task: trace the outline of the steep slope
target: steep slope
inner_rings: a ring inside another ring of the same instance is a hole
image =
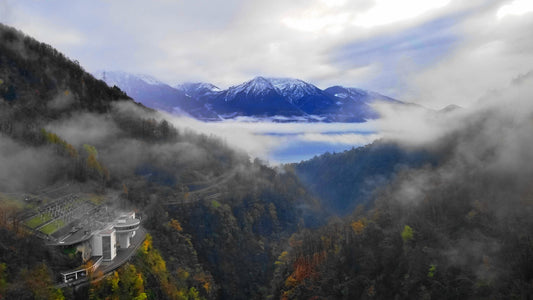
[[[195,100],[196,104],[195,106],[183,107],[179,107],[180,110],[187,113],[192,116],[200,120],[207,121],[217,121],[222,120],[218,112],[213,110],[213,107],[211,103],[213,99],[217,97],[217,95],[221,93],[221,90],[217,87],[209,83],[197,82],[199,83],[186,83],[180,84],[175,86],[175,88],[182,91]]]
[[[483,107],[470,110],[459,118],[450,119],[458,124],[457,128],[441,138],[430,141],[423,146],[441,154],[439,164],[402,170],[376,194],[373,207],[369,210],[358,209],[342,220],[336,220],[316,231],[303,230],[291,238],[292,242],[285,253],[279,257],[273,283],[273,298],[296,299],[497,299],[528,299],[533,293],[533,247],[531,242],[533,226],[533,196],[531,186],[533,171],[530,161],[533,153],[533,141],[531,135],[533,75],[524,82],[512,84],[507,88],[484,99]]]
[[[97,78],[104,81],[110,86],[118,86],[137,101],[149,107],[172,112],[173,108],[180,105],[184,100],[188,100],[185,94],[176,91],[169,86],[161,82],[156,79],[146,75],[135,75],[117,71],[98,71],[93,75]]]
[[[308,189],[316,194],[322,202],[323,207],[338,215],[347,215],[359,204],[369,204],[374,194],[375,190],[390,183],[397,173],[404,169],[417,168],[425,164],[436,164],[437,157],[424,150],[405,150],[397,144],[378,141],[366,146],[332,154],[328,153],[321,155],[310,160],[291,165],[300,179]]]
[[[3,298],[6,285],[10,299],[33,298],[23,290],[29,280],[49,292],[59,270],[82,262],[69,262],[70,255],[77,259],[76,249],[68,255],[56,248],[34,251],[45,268],[35,265],[36,261],[27,255],[29,249],[17,248],[29,245],[42,247],[41,243],[27,243],[37,238],[24,230],[14,231],[11,221],[16,225],[20,223],[19,214],[35,207],[26,196],[33,195],[43,204],[51,200],[42,191],[53,190],[56,196],[81,191],[94,195],[112,209],[136,209],[142,214],[144,227],[150,232],[154,243],[144,243],[138,257],[133,260],[134,268],[128,267],[111,276],[112,282],[104,281],[100,289],[72,291],[67,288],[62,291],[71,298],[86,299],[91,295],[98,297],[111,297],[113,284],[120,282],[120,290],[134,278],[140,287],[144,281],[146,294],[158,299],[173,299],[184,297],[183,290],[192,298],[235,299],[263,298],[283,242],[300,226],[305,225],[304,212],[316,209],[317,205],[292,173],[266,166],[258,161],[252,162],[247,154],[234,150],[220,139],[200,135],[171,123],[156,112],[137,104],[117,88],[110,88],[103,82],[95,79],[51,47],[36,41],[11,28],[0,26],[2,90],[0,128],[0,190],[20,209],[9,215],[4,197],[0,197],[1,221],[0,260],[8,259],[31,271],[20,269],[10,262],[0,261],[0,294]]]
[[[110,88],[103,82],[95,79],[89,74],[75,61],[69,59],[48,45],[36,41],[30,37],[23,35],[15,29],[0,24],[0,92],[1,105],[5,108],[19,110],[27,117],[46,117],[74,110],[83,110],[103,112],[109,110],[113,102],[121,99],[125,100],[130,98],[116,87]]]
[[[176,85],[175,88],[181,90],[185,92],[192,97],[201,100],[206,100],[206,98],[210,97],[216,94],[221,91],[219,88],[214,85],[209,83],[199,82],[193,83],[185,83]]]
[[[361,122],[367,119],[375,119],[380,117],[375,110],[371,107],[371,104],[376,101],[382,101],[401,104],[402,102],[374,92],[353,88],[347,88],[340,86],[333,86],[324,90],[324,93],[337,100],[335,103],[337,107],[333,110],[334,114],[333,118],[338,121],[351,122]]]
[[[331,97],[315,86],[298,79],[282,78],[268,78],[269,81],[287,101],[293,104],[308,114],[313,115],[324,115],[329,113],[333,113],[332,109],[335,103],[335,99]]]

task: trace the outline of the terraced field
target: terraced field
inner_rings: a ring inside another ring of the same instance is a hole
[[[48,213],[43,213],[45,214],[37,215],[35,216],[30,219],[25,221],[25,225],[26,225],[31,228],[34,229],[47,222],[53,219],[52,215],[51,215]]]
[[[39,229],[42,233],[49,235],[53,233],[59,229],[66,225],[63,220],[59,219],[58,219],[54,221],[53,221]]]

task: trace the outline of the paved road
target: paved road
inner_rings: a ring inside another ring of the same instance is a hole
[[[193,203],[198,201],[202,199],[218,199],[222,193],[217,192],[216,188],[227,183],[231,179],[236,176],[237,172],[236,170],[232,170],[212,180],[207,187],[202,188],[194,191],[189,191],[187,199],[173,200],[162,203],[165,205],[176,205]]]
[[[110,262],[103,262],[96,272],[102,271],[105,275],[115,270],[128,261],[136,252],[144,240],[146,235],[146,230],[142,227],[138,227],[140,228],[136,231],[136,235],[132,238],[130,247],[126,249],[117,249],[117,256]]]

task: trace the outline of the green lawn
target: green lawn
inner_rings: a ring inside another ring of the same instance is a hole
[[[53,233],[64,226],[65,226],[65,224],[62,220],[58,219],[46,225],[39,230],[45,234],[49,234],[48,235]]]
[[[45,212],[43,220],[41,217],[41,215],[37,215],[26,221],[25,224],[31,228],[35,228],[44,223],[47,222],[52,219],[52,216],[50,214],[46,213]]]

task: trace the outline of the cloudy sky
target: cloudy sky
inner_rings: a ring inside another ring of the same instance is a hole
[[[275,0],[262,1],[256,0],[98,0],[86,1],[64,0],[0,0],[0,22],[16,27],[39,40],[50,44],[79,62],[90,72],[105,69],[149,74],[171,84],[186,81],[209,81],[223,88],[248,80],[257,75],[300,78],[323,88],[336,84],[371,89],[400,99],[438,108],[454,103],[469,107],[488,93],[505,87],[514,79],[533,70],[533,0],[296,0],[291,1]]]

